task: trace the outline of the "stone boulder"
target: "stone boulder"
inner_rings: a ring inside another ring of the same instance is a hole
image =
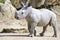
[[[26,26],[26,22],[24,23],[23,23],[25,20],[20,21],[22,20],[16,20],[15,17],[16,8],[11,4],[10,0],[6,0],[5,3],[0,3],[0,32],[4,29],[19,29],[23,26]]]

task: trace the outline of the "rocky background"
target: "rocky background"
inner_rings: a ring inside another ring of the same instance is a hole
[[[28,0],[0,0],[0,32],[3,32],[1,33],[6,32],[29,32],[25,29],[27,29],[27,23],[25,19],[21,20],[19,20],[15,19],[15,15],[16,9],[18,10],[19,9],[23,6],[21,6],[21,1],[23,1],[26,5],[26,1]],[[60,15],[60,0],[30,0],[30,2],[31,2],[33,7],[35,8],[39,8],[39,9],[44,7],[45,8],[44,6],[46,6],[46,8],[50,9],[54,12],[56,13],[58,21],[60,21],[60,17],[59,19]],[[6,29],[7,29],[7,30],[6,31]],[[22,31],[19,31],[20,30]]]

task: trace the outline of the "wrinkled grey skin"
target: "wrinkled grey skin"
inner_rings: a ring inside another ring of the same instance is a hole
[[[38,26],[43,26],[43,30],[42,33],[39,34],[42,36],[43,36],[45,31],[46,31],[47,26],[49,25],[53,27],[54,33],[53,37],[57,37],[56,32],[56,27],[55,29],[56,25],[56,20],[57,22],[55,13],[47,9],[40,9],[40,10],[33,8],[32,7],[29,3],[28,5],[22,7],[22,9],[20,9],[20,10],[16,12],[16,17],[17,19],[21,19],[25,18],[27,20],[28,24],[28,29],[30,33],[29,35],[30,37],[35,36],[36,36],[36,32],[35,27]]]

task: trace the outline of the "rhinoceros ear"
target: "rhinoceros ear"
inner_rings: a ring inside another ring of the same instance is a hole
[[[23,8],[26,9],[31,6],[31,3],[30,3]]]
[[[32,4],[30,1],[27,6],[28,7],[30,7]]]
[[[31,5],[31,1],[29,0],[27,0],[26,5],[28,7],[32,6]]]

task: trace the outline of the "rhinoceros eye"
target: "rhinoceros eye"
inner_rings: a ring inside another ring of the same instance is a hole
[[[23,13],[24,12],[20,13],[23,14]]]

